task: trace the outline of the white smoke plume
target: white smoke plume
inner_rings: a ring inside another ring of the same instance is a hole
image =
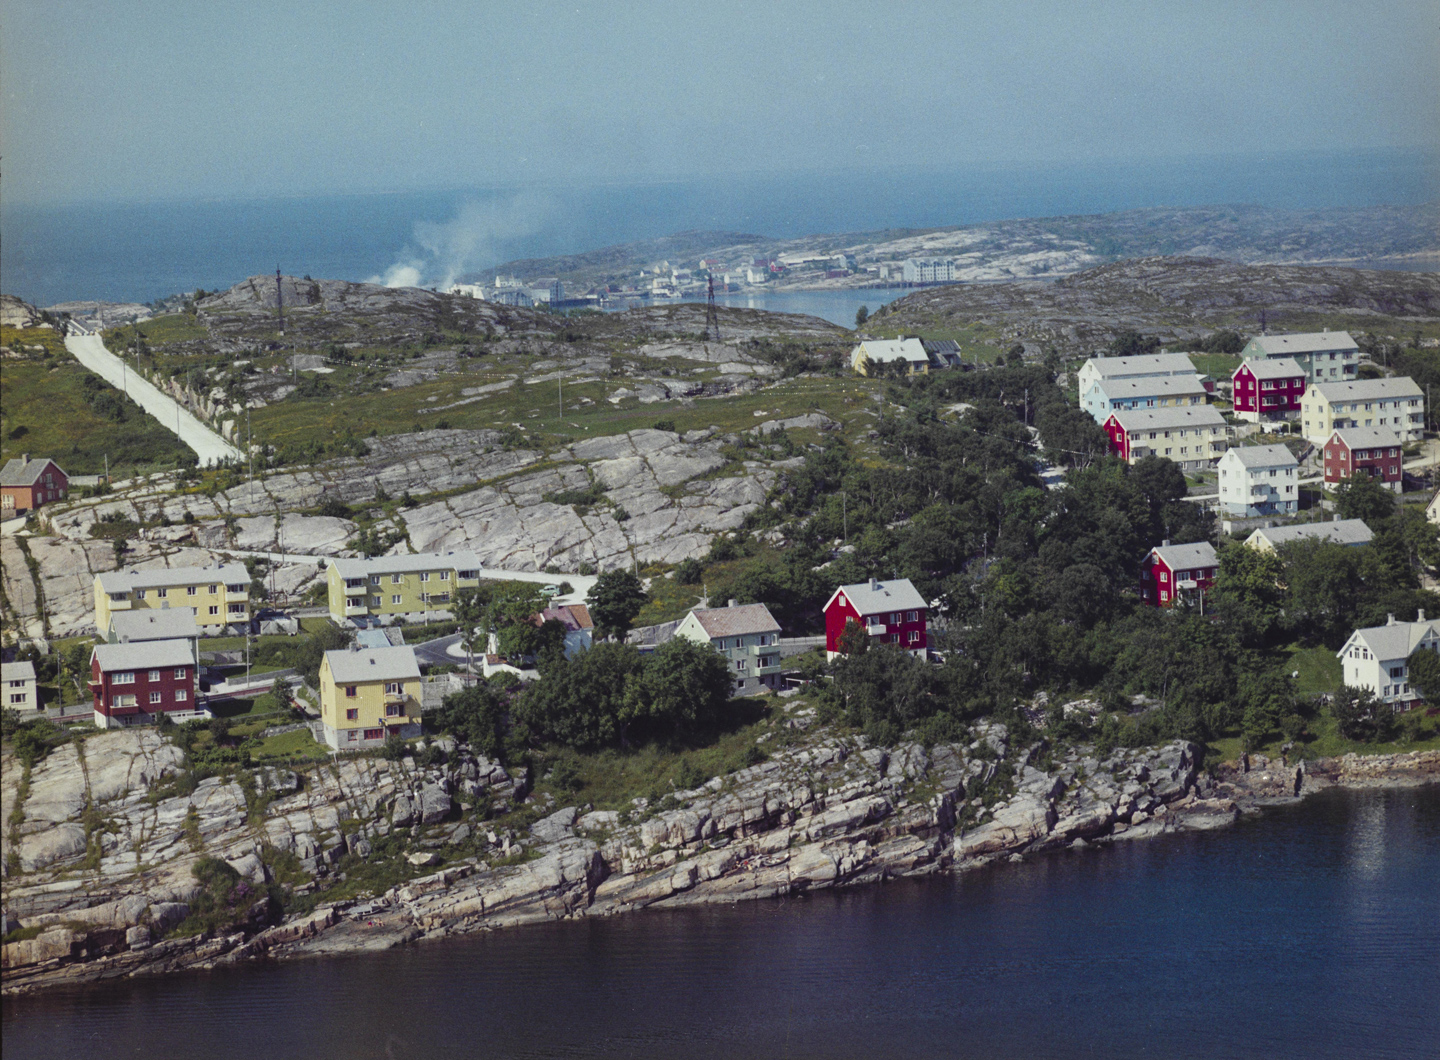
[[[467,201],[461,205],[455,217],[443,223],[421,221],[414,225],[414,246],[407,247],[398,260],[381,275],[373,276],[367,281],[390,287],[433,287],[444,290],[466,272],[481,266],[496,264],[512,254],[515,242],[537,233],[552,217],[555,207],[549,199],[534,193],[525,192],[487,202]]]

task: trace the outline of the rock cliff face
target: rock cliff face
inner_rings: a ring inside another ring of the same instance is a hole
[[[238,961],[381,948],[420,938],[576,916],[609,915],[647,907],[729,902],[978,866],[1046,851],[1229,825],[1243,812],[1320,787],[1423,783],[1440,780],[1440,752],[1322,761],[1298,768],[1252,759],[1249,769],[1222,769],[1213,777],[1199,772],[1198,748],[1185,742],[1101,756],[1013,747],[1001,726],[981,726],[968,744],[881,748],[821,730],[761,763],[650,805],[640,798],[623,811],[554,806],[527,794],[528,780],[442,739],[443,765],[350,758],[307,774],[266,769],[184,785],[178,752],[152,732],[112,732],[60,749],[35,768],[23,801],[16,763],[5,761],[4,812],[22,811],[24,821],[6,841],[5,929],[31,929],[4,949],[5,990],[12,993],[64,982]],[[333,885],[341,858],[373,860],[384,845],[401,864],[401,883],[280,921],[260,902],[215,937],[168,935],[188,914],[198,886],[190,870],[202,851],[225,860],[257,886],[298,861],[304,892]]]

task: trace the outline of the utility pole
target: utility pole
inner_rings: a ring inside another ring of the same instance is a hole
[[[284,336],[283,298],[283,294],[281,284],[281,273],[279,265],[277,263],[276,276],[277,307],[279,334]]]
[[[558,410],[559,414],[563,419],[563,377],[558,379],[557,378],[558,392]]]
[[[848,495],[842,491],[842,542],[848,545]]]
[[[251,425],[250,409],[247,401],[246,413],[247,423],[247,450],[249,457],[249,502],[250,510],[254,512],[254,498],[253,491],[254,477],[253,454],[253,431]]]

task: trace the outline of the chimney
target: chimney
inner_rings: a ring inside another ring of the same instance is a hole
[[[1387,613],[1387,626],[1392,626],[1396,624],[1396,621],[1393,613]]]
[[[876,578],[872,576],[869,580],[869,588],[873,591],[878,590],[878,583]]]
[[[1417,612],[1417,623],[1423,623],[1426,621],[1424,609],[1419,609]]]
[[[1172,544],[1170,539],[1163,539],[1161,547],[1163,548],[1168,547]]]
[[[737,601],[733,598],[728,600],[727,606],[730,608],[733,608],[737,606]]]
[[[21,458],[22,466],[28,465],[30,459],[30,455],[27,451],[21,454]]]

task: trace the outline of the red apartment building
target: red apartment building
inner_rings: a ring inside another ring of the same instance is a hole
[[[1218,565],[1217,554],[1209,542],[1171,545],[1168,541],[1152,550],[1142,563],[1141,594],[1143,601],[1157,607],[1171,607],[1181,595],[1187,593],[1198,593],[1203,600],[1203,594],[1213,587]]]
[[[1280,358],[1272,360],[1245,361],[1232,373],[1233,408],[1238,417],[1251,422],[1298,419],[1307,381],[1307,372],[1293,358]]]
[[[98,645],[93,651],[90,687],[94,698],[94,722],[99,728],[114,728],[153,722],[158,714],[194,711],[198,708],[196,692],[196,665],[191,641],[176,640]]]
[[[1353,474],[1367,474],[1398,494],[1402,491],[1403,467],[1401,441],[1398,435],[1387,427],[1352,427],[1334,430],[1324,448],[1324,479],[1327,485],[1334,485]]]
[[[840,640],[849,622],[855,622],[877,642],[890,643],[923,658],[928,650],[927,625],[927,604],[908,579],[881,581],[872,578],[868,583],[840,586],[825,605],[827,658],[832,659],[841,653]]]

